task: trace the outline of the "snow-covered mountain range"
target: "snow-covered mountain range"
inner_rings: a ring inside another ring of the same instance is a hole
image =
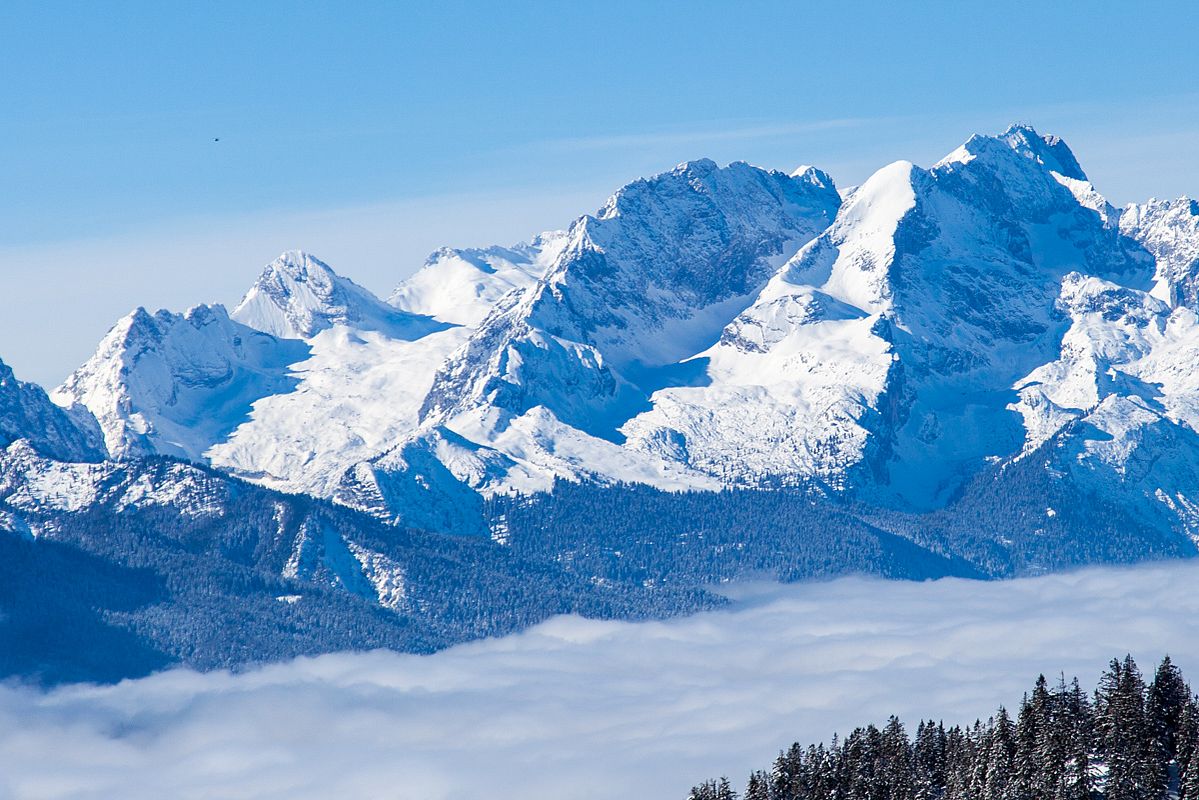
[[[51,395],[60,406],[91,411],[114,458],[157,452],[201,461],[269,486],[337,499],[389,519],[459,530],[477,527],[460,518],[472,494],[548,490],[559,479],[640,482],[666,489],[815,485],[904,509],[933,509],[948,503],[970,477],[995,460],[1013,460],[1051,439],[1080,451],[1069,467],[1130,484],[1129,460],[1155,436],[1186,437],[1198,426],[1189,352],[1199,276],[1199,210],[1190,199],[1113,208],[1098,193],[1063,140],[1017,125],[999,136],[976,136],[928,170],[902,161],[885,167],[843,199],[828,175],[808,166],[790,174],[700,160],[622,188],[594,215],[515,247],[439,251],[385,303],[308,254],[290,251],[268,266],[232,314],[204,305],[181,315],[136,311],[112,329],[93,358]],[[1183,475],[1142,476],[1138,487],[1193,527],[1188,467]]]
[[[997,136],[975,136],[930,168],[896,161],[842,197],[830,176],[811,166],[788,173],[700,159],[621,188],[596,213],[512,247],[438,251],[384,301],[304,252],[290,251],[268,265],[234,310],[200,305],[183,313],[135,311],[114,326],[91,359],[48,396],[0,367],[0,445],[24,440],[42,459],[129,464],[155,455],[184,460],[274,490],[311,495],[388,522],[442,533],[504,536],[487,504],[510,493],[550,493],[562,481],[591,485],[639,484],[660,491],[750,489],[792,490],[898,519],[941,518],[983,489],[1001,498],[1016,474],[1119,509],[1168,545],[1156,552],[1194,551],[1199,528],[1199,204],[1186,198],[1114,208],[1102,197],[1063,140],[1015,125]],[[1060,510],[1046,506],[1028,526],[1061,525]]]

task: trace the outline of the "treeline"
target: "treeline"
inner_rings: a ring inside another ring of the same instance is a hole
[[[122,463],[100,486],[93,501],[77,510],[9,505],[7,499],[24,478],[0,476],[0,681],[12,677],[48,685],[74,681],[114,681],[178,664],[200,669],[221,669],[336,651],[384,648],[425,654],[467,640],[513,633],[561,612],[616,619],[659,618],[721,606],[725,600],[697,586],[593,581],[550,558],[530,558],[485,538],[448,536],[389,526],[356,511],[298,495],[286,495],[231,479],[215,471],[159,458]],[[390,585],[401,587],[399,602],[384,608],[368,572],[351,547],[373,554]],[[29,530],[5,530],[19,519]]]
[[[869,523],[813,493],[794,490],[732,489],[718,492],[704,491],[667,492],[643,485],[620,484],[608,486],[559,482],[552,493],[532,496],[499,495],[486,501],[483,508],[493,531],[502,531],[502,538],[513,552],[534,560],[552,560],[575,574],[616,584],[697,586],[744,577],[768,577],[787,582],[861,573],[890,578],[989,577],[964,560],[933,551]]]
[[[753,772],[741,796],[726,778],[707,781],[691,789],[689,800],[989,800],[1199,800],[1199,703],[1175,665],[1165,657],[1148,686],[1132,657],[1112,661],[1092,695],[1083,690],[1076,679],[1051,686],[1042,676],[1025,696],[1014,719],[1003,707],[987,721],[946,728],[942,722],[921,721],[912,737],[895,716],[881,729],[873,725],[857,729],[844,738],[805,747],[797,743],[780,753],[771,769]]]
[[[643,485],[558,482],[551,494],[497,495],[483,502],[483,512],[493,533],[516,553],[535,560],[554,561],[575,574],[616,584],[694,586],[747,577],[794,581],[858,573],[890,578],[926,579],[947,576],[999,578],[1095,563],[1122,563],[1193,555],[1193,544],[1162,520],[1144,519],[1138,506],[1081,493],[1070,482],[1047,478],[1043,460],[1028,459],[979,474],[952,504],[932,512],[904,512],[842,497],[814,486],[670,492]]]

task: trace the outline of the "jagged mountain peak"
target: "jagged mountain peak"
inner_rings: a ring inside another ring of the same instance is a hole
[[[18,441],[24,441],[31,448],[49,457],[79,461],[93,461],[102,459],[105,455],[98,427],[86,412],[79,409],[67,411],[55,405],[39,385],[18,380],[13,371],[4,361],[0,359],[0,448]]]
[[[1018,123],[1011,126],[999,137],[1018,153],[1037,160],[1047,168],[1074,180],[1089,182],[1089,179],[1072,151],[1063,139],[1055,135],[1041,135],[1031,125]]]
[[[644,400],[644,386],[660,379],[647,373],[699,352],[717,339],[725,323],[762,287],[783,260],[828,225],[841,201],[834,187],[737,162],[721,168],[708,159],[687,162],[666,173],[632,182],[618,190],[596,216],[582,216],[569,228],[564,247],[541,281],[497,306],[464,347],[443,367],[424,407],[426,416],[445,417],[481,404],[503,408],[505,414],[522,414],[540,405],[587,431],[611,430]]]
[[[64,408],[87,408],[101,427],[109,454],[120,459],[160,453],[200,461],[206,449],[236,427],[257,399],[295,384],[288,374],[289,366],[305,358],[309,349],[303,342],[283,340],[232,320],[222,305],[197,305],[180,315],[161,309],[152,315],[140,306],[118,321],[103,339],[94,355],[51,394],[53,401]]]
[[[803,180],[819,188],[828,188],[837,189],[835,182],[829,174],[811,165],[801,165],[790,173],[790,177]]]
[[[331,280],[337,277],[331,267],[311,254],[301,249],[291,249],[285,251],[265,268],[265,271],[276,272],[283,272],[298,280],[305,280],[314,277],[318,279]]]
[[[372,330],[403,338],[420,335],[438,327],[413,315],[404,313],[385,303],[368,290],[337,274],[328,264],[301,250],[288,250],[266,266],[255,283],[230,316],[240,323],[285,339],[308,339],[337,324],[364,330]]]
[[[757,167],[743,161],[734,161],[723,167],[710,159],[704,158],[681,163],[672,170],[630,182],[613,194],[594,217],[581,217],[574,225],[594,228],[592,220],[605,221],[618,217],[631,217],[637,224],[648,225],[670,221],[689,210],[698,211],[700,205],[708,205],[707,214],[718,213],[732,224],[747,227],[763,223],[773,211],[767,203],[755,208],[755,201],[761,201],[763,192],[772,195],[780,205],[808,207],[827,205],[831,194],[839,199],[833,181],[826,173],[816,170],[790,175],[774,170]],[[778,221],[767,226],[777,229]]]
[[[1157,269],[1153,294],[1175,306],[1185,306],[1199,311],[1199,203],[1185,196],[1174,200],[1151,199],[1143,204],[1131,204],[1124,209],[1119,218],[1119,226],[1122,233],[1140,243],[1156,259]]]
[[[223,304],[196,304],[180,314],[166,309],[159,309],[152,313],[143,306],[138,306],[122,317],[112,326],[101,341],[98,352],[114,352],[119,349],[133,348],[132,352],[147,344],[161,341],[165,330],[179,323],[185,323],[192,328],[198,330],[211,325],[227,325],[233,321]]]
[[[1069,147],[1062,138],[1052,135],[1041,135],[1032,126],[1025,124],[1014,124],[998,135],[974,134],[965,143],[941,160],[936,166],[957,163],[968,163],[976,159],[990,160],[1010,158],[1013,153],[1034,163],[1044,169],[1073,180],[1089,183],[1089,179]]]
[[[668,172],[631,182],[615,193],[596,217],[581,217],[571,228],[571,242],[546,276],[547,283],[557,285],[575,284],[578,292],[607,294],[608,309],[596,309],[598,316],[606,316],[614,308],[655,304],[656,297],[678,292],[693,309],[759,288],[778,265],[767,262],[796,248],[830,223],[841,200],[830,177],[816,171],[794,176],[736,161],[722,168],[709,159],[686,162]],[[608,319],[605,323],[620,329],[620,321]],[[636,294],[625,294],[626,285]]]

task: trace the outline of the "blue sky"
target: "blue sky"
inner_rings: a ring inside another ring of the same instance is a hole
[[[384,293],[437,246],[510,242],[592,210],[621,183],[700,155],[783,168],[814,162],[848,185],[898,157],[928,165],[976,131],[994,132],[1019,119],[1067,137],[1099,188],[1115,202],[1199,192],[1199,92],[1193,39],[1199,17],[1193,3],[1154,3],[1151,11],[1123,3],[533,3],[9,3],[0,13],[0,355],[27,378],[54,384],[87,355],[109,324],[135,305],[182,307],[201,301],[234,302],[262,264],[287,247],[305,247],[370,288]]]

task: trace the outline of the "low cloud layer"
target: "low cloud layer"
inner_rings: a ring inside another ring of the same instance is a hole
[[[573,800],[587,798],[683,798],[692,783],[724,772],[740,781],[751,768],[766,765],[786,742],[817,740],[896,712],[911,723],[922,715],[966,722],[1002,704],[1015,705],[1037,673],[1077,675],[1090,686],[1111,656],[1131,652],[1147,671],[1167,651],[1193,679],[1199,673],[1199,563],[1178,563],[990,583],[950,580],[919,584],[856,579],[786,587],[740,587],[736,608],[665,623],[633,624],[558,618],[517,636],[465,645],[427,658],[378,652],[304,659],[237,676],[174,671],[112,687],[69,687],[49,693],[0,687],[0,798],[360,798]]]

